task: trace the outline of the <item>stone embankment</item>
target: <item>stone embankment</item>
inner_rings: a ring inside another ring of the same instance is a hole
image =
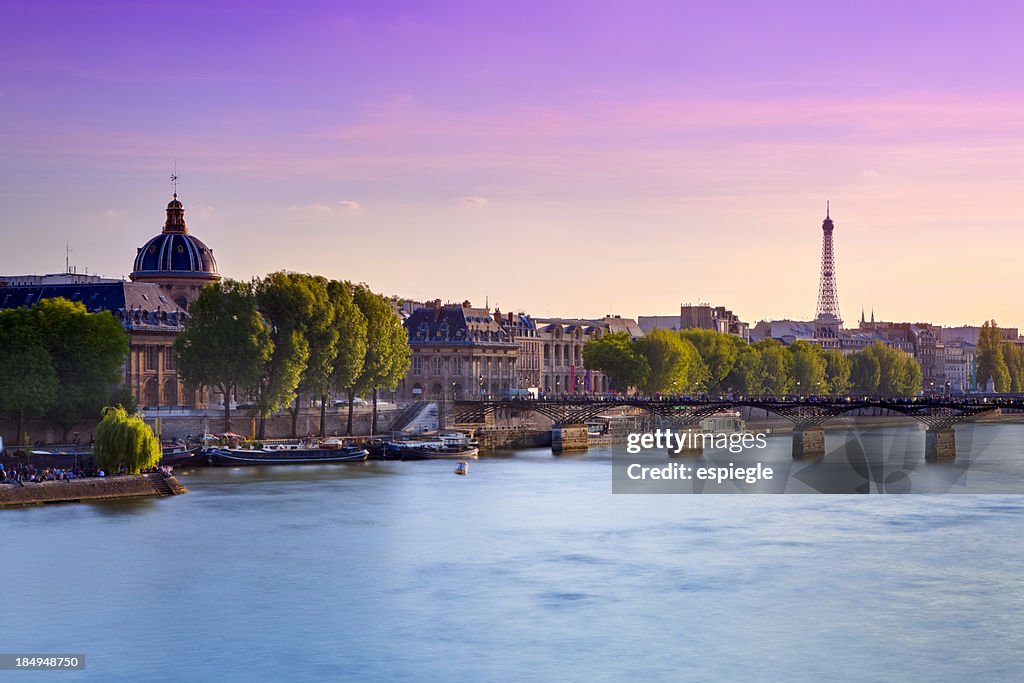
[[[149,474],[88,478],[64,481],[27,482],[22,485],[4,483],[0,485],[0,508],[5,507],[66,502],[75,502],[153,496],[175,495],[187,493],[187,489],[173,476],[167,477],[155,473]]]

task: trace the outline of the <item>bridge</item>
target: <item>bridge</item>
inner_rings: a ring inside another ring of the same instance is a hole
[[[487,400],[462,400],[454,402],[454,420],[458,423],[482,423],[501,415],[519,415],[532,412],[547,417],[558,427],[583,423],[592,418],[625,408],[633,408],[693,429],[705,417],[742,408],[758,409],[793,422],[793,458],[819,457],[824,455],[824,425],[827,421],[845,415],[870,411],[877,415],[904,416],[916,419],[927,427],[925,456],[928,462],[955,458],[955,425],[1001,411],[1024,412],[1024,396],[983,397],[958,399],[940,398],[893,399],[848,397],[800,397],[784,398],[762,397],[613,397],[585,396],[553,399],[520,398]]]

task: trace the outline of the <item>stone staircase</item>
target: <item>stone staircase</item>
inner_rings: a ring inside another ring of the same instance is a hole
[[[176,495],[162,474],[157,473],[150,473],[146,475],[149,480],[158,494],[162,496]]]

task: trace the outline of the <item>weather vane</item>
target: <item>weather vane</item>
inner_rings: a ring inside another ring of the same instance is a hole
[[[178,177],[176,173],[176,161],[175,159],[173,171],[170,177],[172,184],[174,192],[174,198],[177,198],[177,193]]]

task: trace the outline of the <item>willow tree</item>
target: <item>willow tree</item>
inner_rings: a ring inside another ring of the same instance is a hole
[[[150,427],[137,415],[129,415],[124,408],[118,406],[105,408],[94,433],[93,458],[100,467],[112,471],[124,465],[129,474],[138,474],[141,470],[153,467],[159,462],[162,455],[160,444]]]

